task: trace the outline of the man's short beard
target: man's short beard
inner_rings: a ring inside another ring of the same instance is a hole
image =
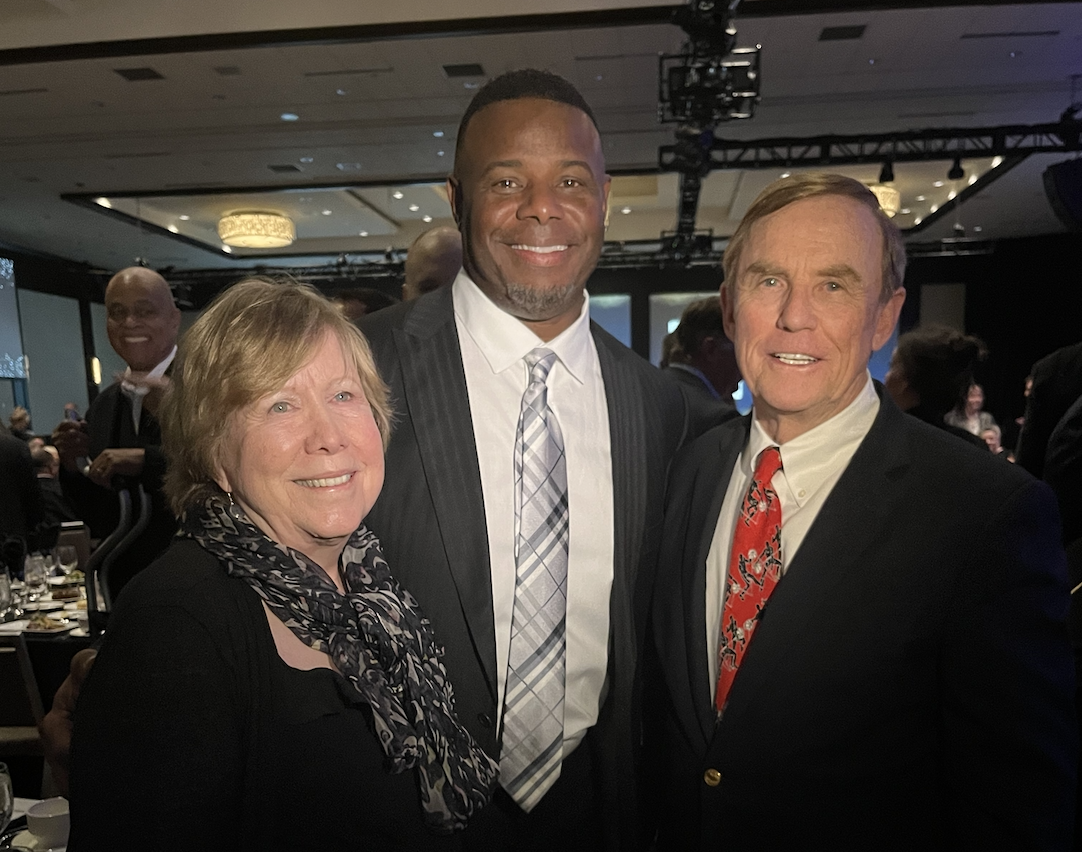
[[[573,280],[560,287],[543,289],[536,286],[519,284],[513,281],[504,282],[505,310],[519,318],[532,321],[544,321],[564,313],[575,300],[575,296],[582,293],[584,287]]]

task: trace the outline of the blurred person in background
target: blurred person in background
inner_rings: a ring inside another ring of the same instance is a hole
[[[985,430],[997,425],[995,420],[991,413],[983,410],[984,398],[984,393],[981,385],[973,383],[967,389],[964,397],[945,415],[944,419],[947,424],[964,429],[972,434],[980,436]]]
[[[166,463],[161,447],[161,434],[156,412],[175,354],[181,318],[167,283],[156,271],[143,267],[132,267],[119,271],[108,283],[104,296],[110,345],[127,365],[127,369],[92,402],[83,422],[66,418],[53,431],[53,442],[61,456],[60,482],[66,497],[95,538],[105,538],[119,525],[118,489],[125,488],[132,494],[134,516],[139,516],[138,488],[140,484],[150,502],[150,522],[144,533],[114,563],[110,576],[111,591],[114,596],[132,576],[165,549],[176,530],[176,521],[161,492]]]
[[[43,519],[48,524],[58,524],[64,521],[80,520],[74,510],[67,501],[57,478],[60,467],[59,454],[55,447],[47,446],[32,451],[31,455],[34,469],[41,494],[43,507]]]
[[[169,464],[165,488],[182,527],[167,552],[124,590],[79,698],[71,750],[71,849],[318,849],[417,850],[457,848],[452,835],[489,797],[498,768],[459,724],[438,638],[408,591],[400,587],[363,519],[384,485],[384,449],[392,421],[386,393],[363,335],[327,299],[300,284],[248,280],[222,294],[186,334],[161,416]]]
[[[981,438],[967,430],[947,422],[946,417],[971,386],[974,366],[986,356],[986,347],[979,339],[945,326],[932,325],[901,334],[898,340],[883,384],[897,406],[903,411],[931,425],[949,432],[972,446],[987,450],[987,446]]]
[[[410,246],[404,265],[404,281],[402,285],[402,301],[410,301],[422,295],[452,283],[462,267],[463,255],[461,235],[456,227],[440,226],[422,233]]]
[[[31,430],[31,419],[28,410],[22,406],[15,406],[9,418],[10,433],[25,442],[30,440],[35,435]]]
[[[365,316],[392,305],[399,301],[393,297],[374,288],[361,287],[338,292],[331,297],[333,301],[347,318],[355,322]]]

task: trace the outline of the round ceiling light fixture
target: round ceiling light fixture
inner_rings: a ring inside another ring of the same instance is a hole
[[[226,215],[219,220],[217,229],[220,239],[227,245],[246,248],[280,248],[288,246],[293,243],[296,237],[294,224],[291,219],[281,214],[262,212],[243,212]]]
[[[893,217],[899,212],[900,206],[900,192],[894,187],[879,183],[869,185],[869,190],[875,195],[881,208],[888,216]]]

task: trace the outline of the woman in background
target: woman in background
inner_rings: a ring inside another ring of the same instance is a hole
[[[454,834],[487,801],[498,768],[456,721],[452,691],[431,626],[409,593],[398,586],[363,518],[381,491],[391,412],[365,340],[328,300],[302,285],[249,280],[223,293],[185,336],[161,414],[168,471],[164,488],[182,524],[171,548],[124,589],[78,702],[72,748],[72,849],[434,849],[457,848]]]
[[[968,387],[964,399],[959,401],[945,416],[945,422],[949,425],[964,429],[974,435],[981,436],[983,432],[997,425],[993,416],[988,412],[982,410],[984,401],[983,388],[978,384],[973,383]]]

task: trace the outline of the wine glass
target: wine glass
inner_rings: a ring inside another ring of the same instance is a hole
[[[78,556],[76,548],[71,545],[58,545],[55,549],[55,557],[65,577],[69,576],[78,563]]]
[[[0,762],[0,834],[6,829],[11,819],[14,806],[13,788],[11,778],[6,764]]]
[[[40,555],[35,554],[27,556],[24,569],[24,578],[26,599],[31,602],[37,601],[45,592],[47,587],[47,572],[44,558]]]

